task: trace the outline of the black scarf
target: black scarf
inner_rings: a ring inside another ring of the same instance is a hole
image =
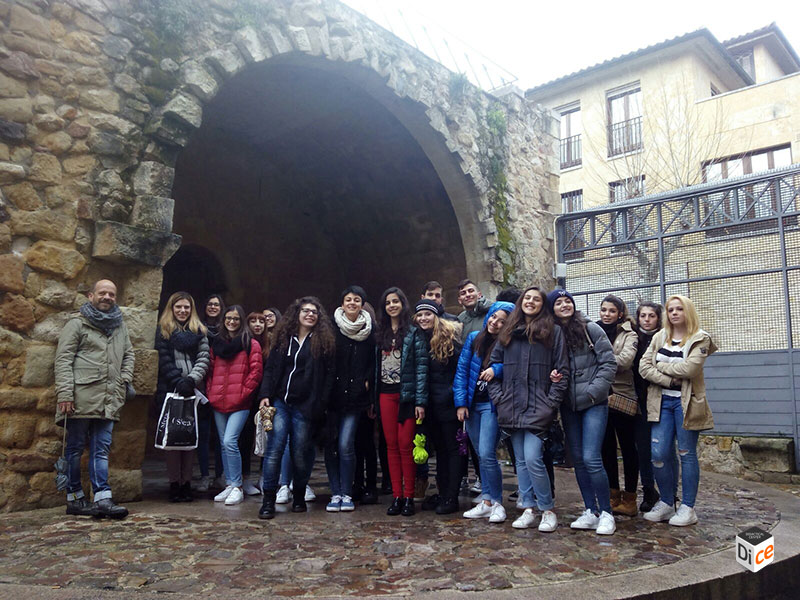
[[[606,324],[601,321],[595,322],[603,329],[612,345],[617,337],[617,332],[619,323]]]
[[[244,350],[243,340],[241,334],[229,341],[224,339],[220,336],[216,336],[211,341],[211,346],[214,352],[215,356],[225,359],[230,359],[240,352]]]
[[[92,302],[87,302],[80,307],[80,313],[94,326],[102,331],[109,337],[113,334],[114,330],[122,324],[122,314],[119,308],[116,304],[108,311],[102,311],[93,306]]]
[[[177,330],[170,336],[170,344],[177,350],[184,352],[192,351],[196,349],[202,337],[200,333],[195,333],[189,330]]]

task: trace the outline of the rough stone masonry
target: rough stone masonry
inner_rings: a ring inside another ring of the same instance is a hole
[[[53,358],[57,336],[96,278],[111,277],[119,284],[119,297],[136,351],[136,400],[127,405],[114,435],[111,476],[116,498],[123,502],[140,496],[148,403],[155,390],[157,359],[152,347],[164,264],[182,243],[172,231],[172,184],[176,157],[203,120],[203,108],[235,73],[280,56],[303,55],[345,71],[357,69],[384,92],[414,103],[417,117],[405,115],[449,192],[463,234],[469,276],[487,284],[549,282],[553,251],[553,213],[558,210],[557,122],[551,113],[528,105],[515,95],[497,98],[467,85],[453,85],[453,74],[354,11],[334,1],[198,0],[186,12],[186,1],[84,0],[0,1],[0,511],[57,505],[63,500],[54,487],[52,464],[61,451],[60,429],[54,425]],[[498,188],[505,206],[502,219],[497,214]]]

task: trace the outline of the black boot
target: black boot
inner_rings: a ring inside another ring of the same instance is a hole
[[[294,495],[292,505],[292,512],[298,513],[307,511],[307,505],[303,495]]]
[[[369,488],[364,491],[363,496],[361,500],[361,504],[378,504],[378,496],[377,491],[373,488]]]
[[[172,503],[176,503],[181,501],[181,488],[179,482],[171,482],[170,485],[168,501]]]
[[[275,507],[276,491],[274,490],[270,491],[264,490],[262,504],[258,514],[260,519],[272,519],[275,515]]]
[[[85,497],[82,497],[77,499],[67,501],[66,512],[67,515],[89,516],[98,516],[97,508],[93,503],[89,503]]]
[[[421,507],[423,511],[434,510],[436,509],[442,500],[442,497],[438,494],[433,494],[422,501]]]
[[[102,517],[106,517],[114,519],[124,519],[128,514],[128,509],[122,506],[115,504],[111,498],[106,498],[94,502],[97,508],[98,516]]]
[[[649,486],[643,488],[643,500],[639,507],[640,512],[646,513],[652,510],[652,509],[659,500],[660,496],[657,491],[654,487]]]
[[[442,515],[451,514],[459,511],[459,503],[457,499],[451,498],[443,498],[435,509],[436,514]]]
[[[403,503],[401,513],[402,516],[413,516],[415,513],[415,508],[414,501],[413,497],[408,497],[403,500]]]
[[[180,492],[181,497],[180,498],[180,502],[192,502],[194,499],[192,490],[190,482],[186,482],[181,485]]]
[[[401,513],[403,500],[397,496],[387,510],[387,515],[393,516],[397,516]]]

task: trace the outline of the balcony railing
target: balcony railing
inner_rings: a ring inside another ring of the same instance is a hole
[[[569,168],[581,165],[582,159],[581,136],[579,134],[561,140],[560,151],[560,165],[561,169]]]
[[[609,157],[615,156],[638,150],[642,148],[642,117],[637,117],[630,120],[609,124],[608,129],[608,153]]]

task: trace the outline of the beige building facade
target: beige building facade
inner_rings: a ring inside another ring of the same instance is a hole
[[[800,58],[775,24],[721,43],[706,28],[615,58],[528,90],[525,99],[555,111],[561,118],[561,165],[560,190],[564,212],[603,205],[637,196],[664,192],[693,184],[757,172],[796,163],[800,154]]]

